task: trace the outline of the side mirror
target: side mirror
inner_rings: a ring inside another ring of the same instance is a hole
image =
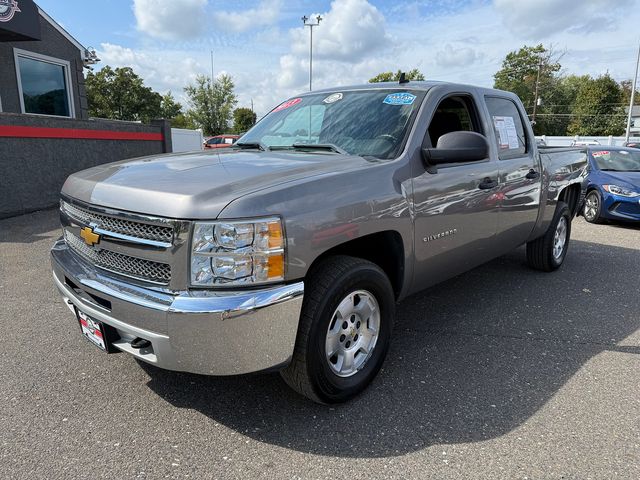
[[[464,131],[456,131],[442,135],[438,140],[436,148],[422,148],[422,154],[423,160],[428,169],[436,164],[450,163],[459,163],[477,161],[487,158],[489,154],[489,145],[486,137],[476,132]]]

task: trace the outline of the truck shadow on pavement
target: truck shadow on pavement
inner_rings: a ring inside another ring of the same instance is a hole
[[[275,373],[231,378],[217,378],[163,371],[148,365],[142,365],[150,377],[148,387],[176,407],[194,409],[226,427],[255,440],[303,452],[340,457],[382,457],[402,455],[435,444],[473,442],[496,438],[517,428],[539,411],[586,362],[605,351],[640,354],[636,341],[616,345],[640,328],[640,297],[637,286],[628,282],[640,269],[639,251],[573,240],[564,268],[550,275],[526,268],[523,248],[399,303],[392,347],[380,375],[364,393],[350,403],[334,406],[318,406],[292,392]],[[603,272],[613,272],[617,275],[602,279]]]

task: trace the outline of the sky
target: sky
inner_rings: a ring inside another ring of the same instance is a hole
[[[381,72],[418,68],[429,79],[466,83],[489,87],[506,54],[523,46],[541,43],[563,53],[561,63],[565,74],[609,74],[618,81],[633,78],[640,32],[640,0],[428,0],[422,1],[368,0],[301,1],[265,0],[218,1],[214,0],[36,0],[39,5],[83,45],[94,48],[102,61],[94,68],[130,66],[142,77],[147,85],[162,93],[169,91],[182,103],[186,103],[183,89],[199,74],[211,75],[211,50],[214,58],[214,75],[230,74],[235,83],[239,106],[250,107],[252,102],[259,117],[284,100],[309,89],[309,28],[304,28],[301,17],[324,17],[313,31],[313,89],[362,83]]]

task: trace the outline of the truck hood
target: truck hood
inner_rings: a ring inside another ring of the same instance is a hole
[[[62,190],[63,194],[90,204],[144,214],[183,219],[215,219],[228,203],[242,196],[262,189],[313,176],[330,174],[354,168],[363,167],[371,163],[363,157],[322,153],[238,151],[229,151],[222,153],[211,151],[146,157],[102,165],[72,174],[66,181]]]

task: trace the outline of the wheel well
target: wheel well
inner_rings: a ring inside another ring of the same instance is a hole
[[[385,272],[391,283],[394,291],[395,296],[397,299],[403,286],[405,254],[401,235],[395,231],[385,231],[363,236],[336,246],[324,252],[317,258],[313,262],[309,270],[323,260],[331,256],[338,255],[346,255],[367,260],[377,265]]]
[[[579,207],[579,203],[581,191],[581,184],[572,184],[563,189],[560,193],[558,200],[563,202],[567,204],[572,215],[575,216]]]

